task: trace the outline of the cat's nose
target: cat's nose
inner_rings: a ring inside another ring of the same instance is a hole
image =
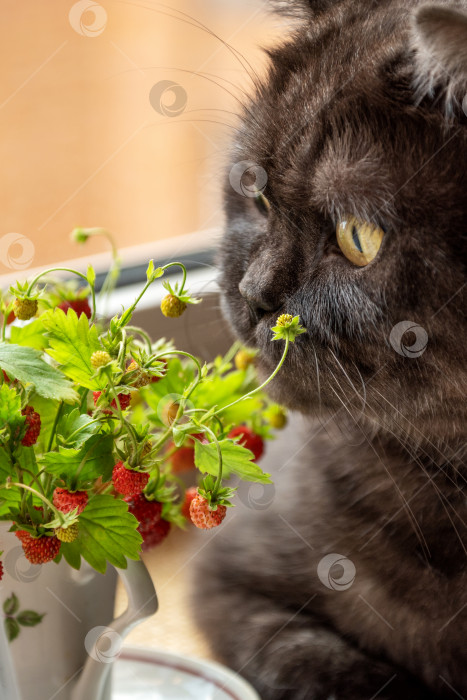
[[[277,281],[274,285],[274,280],[270,279],[268,275],[259,276],[249,269],[239,284],[239,289],[240,293],[247,303],[256,321],[260,319],[266,312],[273,312],[280,308],[281,304],[277,288]]]

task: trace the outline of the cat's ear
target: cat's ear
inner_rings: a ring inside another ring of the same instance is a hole
[[[416,54],[416,78],[417,88],[420,95],[433,95],[437,91],[441,91],[445,94],[447,111],[451,113],[460,105],[467,114],[467,13],[452,7],[433,5],[427,5],[422,7],[415,13],[414,24],[414,34]]]

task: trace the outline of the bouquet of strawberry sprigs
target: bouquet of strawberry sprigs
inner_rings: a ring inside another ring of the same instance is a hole
[[[125,569],[127,558],[138,559],[141,549],[156,545],[166,537],[172,525],[183,526],[189,521],[204,530],[221,524],[236,489],[227,484],[233,475],[252,482],[269,483],[271,478],[256,465],[272,427],[282,427],[286,421],[283,409],[269,401],[262,390],[281,368],[291,343],[303,331],[296,316],[283,315],[278,319],[273,338],[285,342],[282,358],[270,378],[259,387],[254,367],[254,353],[235,345],[227,355],[205,365],[188,352],[180,351],[164,339],[152,340],[144,330],[130,324],[141,297],[168,269],[178,265],[184,274],[181,284],[164,283],[168,292],[161,304],[162,314],[176,318],[191,304],[199,302],[186,290],[186,269],[176,262],[157,268],[149,262],[146,282],[135,302],[109,321],[98,316],[93,267],[86,272],[66,270],[84,283],[76,289],[71,282],[51,280],[51,274],[61,268],[40,273],[32,280],[12,287],[1,297],[0,384],[0,520],[9,521],[30,563],[39,564],[64,557],[69,565],[79,569],[82,557],[99,572],[105,572],[108,563]],[[199,485],[187,487],[182,471],[199,475]],[[86,230],[80,230],[81,239],[86,239]]]

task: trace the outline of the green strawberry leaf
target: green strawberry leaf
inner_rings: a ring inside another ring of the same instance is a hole
[[[139,524],[136,518],[128,512],[128,507],[125,502],[108,495],[97,495],[92,498],[79,518],[79,536],[73,543],[62,543],[61,551],[69,564],[75,568],[80,555],[94,568],[101,573],[105,573],[107,562],[119,568],[127,568],[126,558],[138,560],[141,548],[142,538],[137,529]]]
[[[218,442],[222,454],[223,464],[223,477],[228,478],[232,472],[236,474],[244,480],[253,482],[264,483],[271,483],[270,475],[265,473],[255,464],[251,461],[254,453],[229,439],[225,439]],[[215,443],[204,444],[196,440],[195,443],[195,465],[201,472],[216,476],[218,475],[218,455]]]
[[[15,390],[5,383],[0,386],[0,429],[8,425],[13,429],[17,426],[21,426],[24,422],[26,418],[21,415],[21,397]]]
[[[96,274],[94,269],[90,264],[87,269],[86,279],[91,287],[95,284],[96,278]]]
[[[15,516],[11,513],[18,513],[18,507],[21,501],[21,494],[19,489],[4,489],[0,489],[0,520],[7,521],[15,521]],[[3,480],[4,476],[3,473],[0,478]],[[10,475],[13,473],[10,470]]]
[[[40,614],[34,611],[30,610],[24,610],[19,613],[16,618],[18,623],[22,626],[29,627],[33,627],[41,622],[45,614]]]
[[[37,474],[38,470],[34,448],[33,446],[27,447],[20,444],[14,452],[16,459],[22,468],[28,470],[34,474]]]
[[[13,592],[12,595],[4,601],[3,606],[3,610],[6,615],[12,616],[18,611],[19,607],[19,599]]]
[[[113,436],[100,434],[91,436],[79,449],[59,447],[59,451],[46,453],[40,460],[47,472],[63,479],[66,484],[76,488],[80,484],[93,480],[101,476],[106,482],[110,477],[114,463],[112,452],[114,441]]]
[[[64,442],[75,447],[79,447],[88,439],[100,429],[99,423],[91,422],[94,420],[85,413],[81,414],[78,408],[74,408],[71,412],[63,415],[60,420],[57,427],[57,433],[63,438]]]
[[[45,336],[42,317],[39,318],[22,327],[14,326],[11,327],[11,334],[10,338],[11,342],[18,345],[31,347],[41,351],[47,346],[48,342],[47,338]]]
[[[4,482],[8,476],[11,476],[13,472],[13,467],[11,458],[9,453],[5,447],[0,446],[0,482]],[[0,503],[5,496],[6,490],[2,489],[0,492]]]
[[[15,619],[7,616],[4,620],[4,624],[7,638],[9,642],[11,642],[18,637],[20,630],[19,624]]]
[[[11,377],[17,378],[20,382],[33,384],[37,393],[46,398],[60,399],[76,403],[78,397],[71,384],[62,373],[48,364],[43,360],[39,351],[33,348],[8,343],[0,342],[0,367]]]
[[[105,386],[105,378],[95,374],[90,361],[92,354],[96,351],[102,349],[98,338],[97,328],[93,325],[91,327],[85,314],[81,314],[80,319],[72,308],[66,314],[60,309],[55,309],[44,314],[44,325],[48,333],[50,346],[47,350],[48,355],[61,365],[61,371],[68,377],[80,385],[92,390],[102,390]]]

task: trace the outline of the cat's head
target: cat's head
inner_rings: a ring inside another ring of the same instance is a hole
[[[270,52],[270,69],[244,110],[238,138],[234,146],[225,189],[227,224],[221,255],[221,282],[225,311],[237,334],[249,345],[258,347],[261,373],[268,374],[281,356],[281,343],[271,341],[270,328],[280,313],[298,314],[308,333],[299,337],[271,390],[275,399],[311,414],[321,407],[367,417],[394,430],[448,438],[465,432],[465,351],[467,335],[464,317],[467,234],[467,4],[422,6],[417,3],[340,0],[284,0],[275,4],[298,20],[284,44]]]

